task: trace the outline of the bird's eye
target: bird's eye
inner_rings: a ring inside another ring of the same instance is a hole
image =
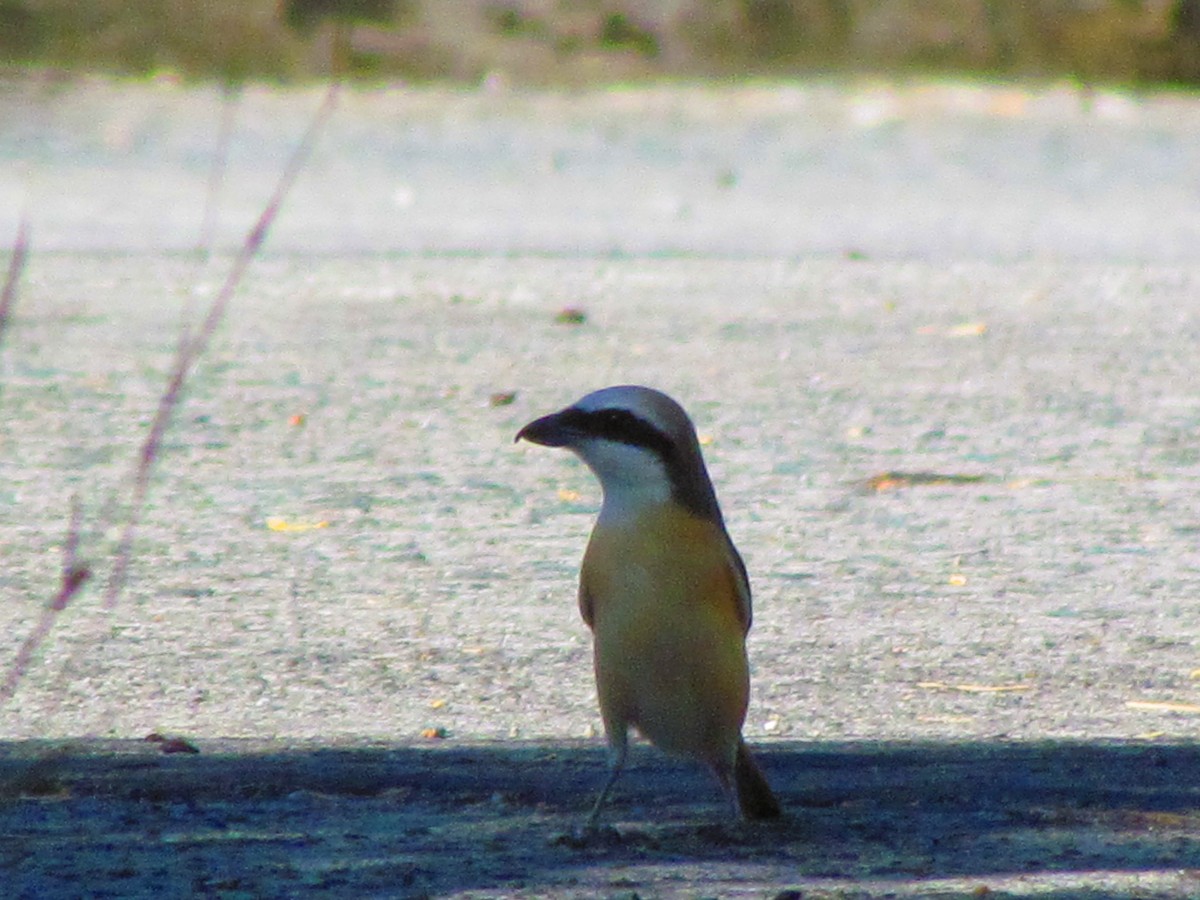
[[[599,430],[608,436],[624,438],[635,420],[635,417],[625,410],[619,409],[607,409],[599,411],[597,419]]]
[[[595,437],[652,450],[664,456],[672,452],[673,444],[670,437],[630,410],[621,408],[607,408],[585,413],[586,423],[580,430]]]

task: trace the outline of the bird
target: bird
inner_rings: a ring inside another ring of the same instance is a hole
[[[694,759],[713,772],[735,815],[747,820],[775,819],[783,813],[779,802],[742,736],[749,696],[749,671],[745,640],[752,623],[751,592],[745,564],[729,536],[691,418],[675,400],[659,390],[639,385],[616,385],[592,392],[565,408],[524,425],[514,439],[573,451],[600,481],[603,498],[581,565],[577,602],[583,619],[593,633],[593,667],[607,747],[608,774],[588,817],[585,828],[595,830],[606,801],[625,764],[631,728],[669,755]]]

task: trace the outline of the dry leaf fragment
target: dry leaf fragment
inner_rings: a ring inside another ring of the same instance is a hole
[[[582,308],[574,307],[564,307],[555,315],[555,322],[559,324],[581,325],[587,322],[587,314]]]
[[[959,323],[948,327],[933,325],[920,326],[916,330],[919,335],[938,335],[950,337],[974,337],[986,334],[988,326],[983,322],[976,321]]]
[[[517,391],[493,392],[489,397],[489,405],[492,407],[500,407],[510,405],[514,402],[517,396]]]
[[[1149,711],[1188,713],[1200,713],[1200,705],[1187,703],[1168,701],[1126,701],[1125,706],[1130,709]]]
[[[159,746],[160,751],[165,754],[181,753],[194,754],[200,754],[199,748],[185,739],[176,737],[165,740]]]
[[[447,730],[442,727],[428,727],[421,730],[420,735],[422,738],[429,739],[443,739],[447,737]]]
[[[558,499],[565,502],[574,502],[579,500],[581,495],[576,491],[569,489],[559,489],[557,492]]]
[[[987,325],[983,322],[965,322],[953,326],[947,330],[946,335],[953,337],[960,337],[983,336],[987,331]]]
[[[1153,829],[1176,829],[1188,827],[1191,823],[1191,816],[1185,813],[1151,810],[1129,810],[1124,813],[1121,818],[1126,825],[1137,827]]]
[[[167,754],[180,753],[196,754],[200,753],[200,749],[190,742],[180,737],[169,737],[157,732],[152,732],[142,739],[146,742],[153,743],[158,745],[160,752]]]
[[[987,476],[919,471],[915,472],[907,472],[892,470],[874,475],[860,483],[860,489],[864,492],[877,492],[881,493],[910,487],[927,486],[957,486],[981,483],[987,480]]]
[[[1033,685],[1015,683],[996,685],[988,685],[968,683],[952,684],[936,681],[917,682],[917,688],[933,690],[954,691],[966,693],[1000,693],[1028,691],[1033,689]]]
[[[330,522],[323,520],[289,520],[282,517],[267,517],[266,522],[267,529],[278,532],[293,533],[305,532],[328,527]]]

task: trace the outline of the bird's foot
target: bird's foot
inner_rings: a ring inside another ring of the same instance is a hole
[[[551,841],[552,845],[568,847],[572,849],[600,849],[621,846],[625,843],[625,836],[613,826],[588,822],[583,825],[575,827],[571,831],[557,835]]]

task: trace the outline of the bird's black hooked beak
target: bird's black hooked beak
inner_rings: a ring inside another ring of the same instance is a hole
[[[571,425],[570,410],[564,410],[537,419],[522,427],[515,437],[514,443],[524,439],[533,443],[550,447],[561,447],[571,445],[579,436],[579,430]]]

